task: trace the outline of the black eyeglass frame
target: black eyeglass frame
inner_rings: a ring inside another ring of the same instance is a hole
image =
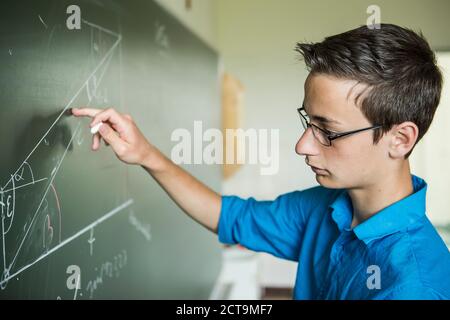
[[[305,112],[306,116],[307,116],[304,106],[301,106],[303,107],[297,109],[298,112],[300,116],[304,119],[307,126],[305,129],[304,127],[305,131],[308,127],[313,126],[317,129],[324,133],[329,143],[328,145],[324,145],[319,139],[314,136],[317,140],[320,143],[325,146],[330,146],[332,145],[332,141],[349,135],[369,130],[377,129],[383,127],[382,125],[377,125],[365,128],[350,131],[338,133],[327,130],[319,127],[311,123],[310,120],[305,117],[302,113],[302,111]]]

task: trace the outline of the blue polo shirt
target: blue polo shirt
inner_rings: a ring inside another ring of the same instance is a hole
[[[282,195],[272,201],[257,201],[252,198],[245,200],[235,196],[223,196],[218,231],[219,241],[228,244],[240,244],[251,250],[265,252],[284,259],[298,261],[298,267],[294,295],[294,299],[450,299],[450,254],[447,247],[425,214],[426,182],[412,174],[414,193],[387,207],[351,230],[351,225],[353,209],[350,197],[345,189],[330,189],[319,186]]]

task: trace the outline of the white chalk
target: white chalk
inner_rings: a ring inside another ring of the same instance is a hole
[[[91,128],[91,132],[92,134],[96,134],[99,130],[99,129],[103,123],[101,122],[99,123],[93,127]]]

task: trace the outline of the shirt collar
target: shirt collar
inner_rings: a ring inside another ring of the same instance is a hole
[[[411,174],[414,192],[410,195],[400,200],[381,210],[370,218],[353,229],[356,236],[367,244],[374,239],[380,238],[399,231],[405,229],[419,220],[425,215],[425,211],[427,183],[423,179]],[[353,208],[350,196],[348,194],[347,190],[341,192],[330,206],[333,210],[332,217],[341,232],[345,230],[350,231],[351,222],[353,213]]]

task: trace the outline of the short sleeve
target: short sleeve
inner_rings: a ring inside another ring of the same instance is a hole
[[[304,191],[296,191],[282,195],[271,201],[258,201],[253,198],[243,199],[236,196],[222,196],[222,205],[218,229],[219,241],[228,244],[234,244],[238,243],[251,250],[265,252],[272,254],[278,257],[290,260],[298,261],[298,257],[302,239],[308,215],[309,199]]]

